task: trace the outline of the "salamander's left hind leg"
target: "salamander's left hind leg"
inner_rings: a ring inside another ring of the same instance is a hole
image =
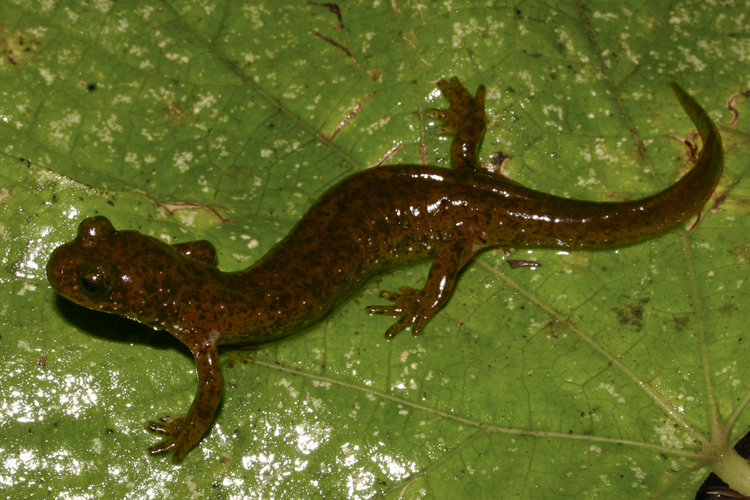
[[[485,90],[484,86],[480,86],[477,91],[476,97],[472,97],[463,85],[454,76],[449,82],[442,79],[436,83],[448,101],[450,106],[448,110],[426,109],[426,115],[441,120],[446,124],[437,128],[437,134],[450,134],[454,135],[451,151],[451,158],[454,168],[458,170],[466,169],[475,170],[480,170],[477,152],[485,127],[485,111],[484,106]]]
[[[400,293],[385,291],[381,291],[380,297],[395,303],[391,306],[371,306],[367,308],[369,313],[396,316],[401,318],[389,328],[386,334],[386,338],[392,338],[400,332],[410,327],[413,334],[418,335],[426,324],[442,307],[448,301],[457,279],[460,271],[473,255],[484,246],[482,239],[462,239],[450,242],[444,242],[438,251],[431,267],[425,287],[419,290],[404,286],[400,288]]]

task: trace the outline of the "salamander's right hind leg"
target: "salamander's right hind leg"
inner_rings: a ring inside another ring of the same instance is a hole
[[[450,105],[449,109],[427,109],[425,114],[446,123],[436,129],[438,134],[453,134],[454,138],[451,147],[451,160],[455,169],[461,172],[477,171],[502,181],[519,184],[498,171],[482,168],[478,158],[478,150],[485,128],[485,88],[481,85],[477,90],[476,97],[472,97],[466,89],[457,78],[452,78],[449,82],[442,79],[437,83]],[[478,182],[475,187],[483,188],[482,183]]]
[[[478,149],[485,127],[485,111],[484,106],[485,90],[484,86],[480,86],[477,91],[476,97],[472,97],[463,85],[454,77],[449,82],[442,79],[438,82],[438,86],[448,101],[450,106],[448,110],[426,109],[426,115],[441,120],[446,124],[437,128],[437,134],[450,134],[454,135],[451,151],[451,159],[455,169],[481,170],[477,154]]]

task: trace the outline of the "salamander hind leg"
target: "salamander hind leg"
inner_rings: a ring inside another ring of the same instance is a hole
[[[424,290],[419,290],[404,286],[399,289],[401,293],[391,292],[384,290],[380,292],[380,297],[396,304],[392,306],[369,306],[366,310],[372,314],[381,314],[393,316],[401,316],[401,318],[388,329],[386,335],[388,339],[394,338],[397,334],[409,327],[414,335],[418,335],[429,320],[437,311],[441,304],[426,295]]]
[[[420,290],[405,286],[400,288],[400,293],[381,290],[380,297],[395,303],[390,306],[371,306],[366,309],[370,314],[381,314],[393,316],[401,316],[399,320],[388,329],[386,336],[389,340],[407,328],[411,328],[413,334],[418,336],[427,323],[443,306],[448,301],[461,269],[468,261],[482,246],[476,239],[464,239],[457,241],[445,242],[437,253],[431,268],[424,288]]]
[[[454,167],[458,170],[463,169],[480,170],[477,152],[485,128],[485,111],[484,107],[485,93],[484,86],[480,86],[477,91],[476,97],[472,97],[463,85],[454,77],[449,82],[442,79],[438,82],[438,86],[448,101],[450,106],[448,110],[430,109],[426,110],[426,114],[431,117],[442,120],[445,124],[437,129],[437,134],[453,134],[454,138],[451,148],[451,159]]]

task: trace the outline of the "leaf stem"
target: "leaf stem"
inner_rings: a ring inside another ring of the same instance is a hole
[[[721,458],[713,472],[716,474],[731,488],[746,496],[750,496],[750,465],[747,460],[743,458],[733,449]]]

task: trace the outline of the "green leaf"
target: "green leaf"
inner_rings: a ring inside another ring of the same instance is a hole
[[[6,497],[85,498],[370,498],[381,494],[389,498],[690,498],[714,467],[741,489],[742,462],[729,452],[750,427],[745,299],[749,274],[746,100],[748,47],[744,6],[696,1],[635,3],[455,2],[420,4],[404,2],[340,3],[342,24],[327,4],[301,2],[10,2],[0,2],[0,224],[1,248],[0,356],[0,489]],[[485,252],[467,268],[450,303],[417,338],[405,333],[388,343],[383,336],[392,319],[365,314],[380,290],[423,284],[427,263],[381,277],[308,332],[254,351],[224,353],[225,398],[212,429],[179,466],[144,451],[160,439],[144,429],[148,420],[186,413],[197,386],[190,354],[169,336],[114,316],[83,310],[54,295],[43,268],[52,249],[72,238],[81,219],[102,213],[119,229],[137,230],[174,243],[206,238],[217,245],[221,270],[246,268],[285,235],[315,199],[342,178],[380,162],[448,165],[448,139],[437,137],[424,109],[447,106],[433,82],[455,75],[472,91],[487,85],[488,128],[480,155],[487,164],[497,151],[512,157],[504,171],[520,183],[553,194],[602,201],[644,197],[672,183],[691,166],[680,140],[694,129],[667,85],[673,74],[721,127],[731,124],[726,102],[739,111],[739,121],[721,130],[726,152],[725,175],[698,228],[612,252],[515,251],[510,258],[537,261],[541,267],[510,270],[502,250]]]

